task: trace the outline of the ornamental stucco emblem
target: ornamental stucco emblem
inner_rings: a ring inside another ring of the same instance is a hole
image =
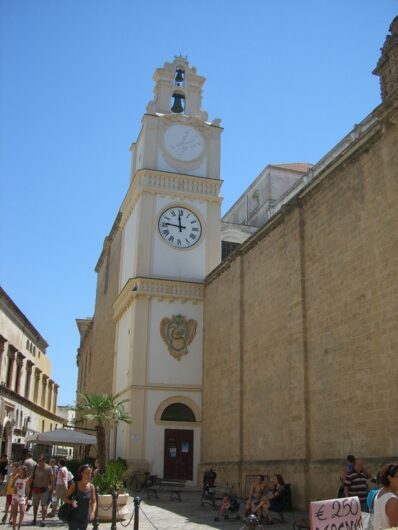
[[[188,347],[195,337],[197,328],[197,322],[191,319],[187,320],[183,315],[174,315],[170,318],[164,317],[160,323],[160,333],[163,340],[167,346],[170,354],[179,361],[182,357],[188,353]]]

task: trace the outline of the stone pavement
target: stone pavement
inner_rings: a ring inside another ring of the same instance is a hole
[[[182,502],[169,500],[167,493],[159,494],[160,498],[147,500],[144,495],[140,506],[139,529],[144,530],[237,530],[245,527],[244,521],[227,521],[223,520],[216,522],[214,518],[218,512],[209,505],[201,506],[200,499],[200,491],[186,491],[181,494]],[[53,528],[62,530],[68,527],[56,518],[49,518],[46,522],[46,528]],[[288,523],[275,523],[271,528],[275,530],[291,530],[292,514],[287,514]],[[34,527],[29,524],[32,520],[32,508],[25,515],[23,530],[39,530],[39,526]],[[126,521],[117,523],[117,530],[133,530],[133,521]],[[100,523],[99,530],[110,530],[111,522]],[[0,497],[0,513],[1,517],[4,510],[5,497]],[[128,505],[132,515],[134,511],[133,497],[130,497]],[[10,525],[2,524],[4,530],[12,529]],[[264,529],[269,528],[264,525]]]

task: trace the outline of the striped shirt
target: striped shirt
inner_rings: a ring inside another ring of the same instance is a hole
[[[353,496],[358,496],[360,502],[366,502],[367,497],[368,493],[368,484],[366,476],[361,472],[357,473],[355,470],[353,472],[348,474],[345,478],[344,484],[348,489],[348,494],[351,498]]]

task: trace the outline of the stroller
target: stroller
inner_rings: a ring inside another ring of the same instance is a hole
[[[219,514],[213,519],[218,522],[220,519],[229,520],[239,520],[240,518],[239,512],[240,504],[234,491],[233,492],[233,485],[231,488],[227,488],[223,496],[222,502],[219,508]]]
[[[210,504],[214,507],[216,507],[215,501],[216,497],[215,480],[217,475],[215,471],[211,469],[204,472],[203,481],[203,485],[201,499],[201,503],[202,507],[206,502]]]

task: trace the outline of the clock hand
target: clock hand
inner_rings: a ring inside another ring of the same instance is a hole
[[[172,226],[179,228],[181,232],[181,229],[184,229],[185,231],[186,227],[181,225],[182,224],[177,225],[179,224],[168,223],[164,223],[165,225]]]
[[[178,216],[179,228],[179,229],[180,234],[182,230],[181,219],[181,215],[179,212]]]

